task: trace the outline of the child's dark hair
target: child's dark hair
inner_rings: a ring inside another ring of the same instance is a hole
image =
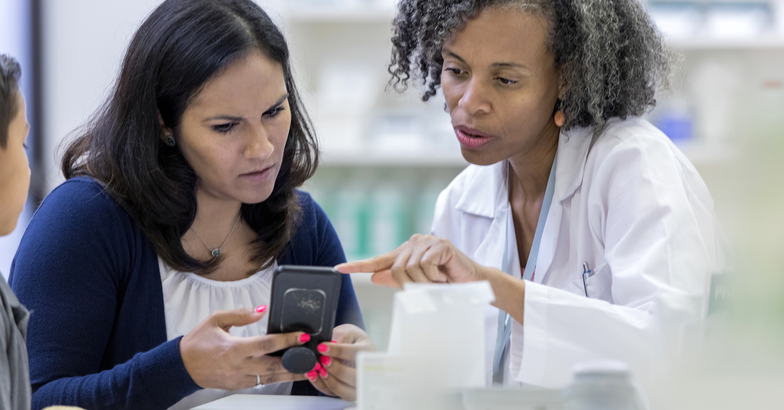
[[[0,54],[0,148],[5,149],[7,145],[9,126],[18,113],[18,98],[19,88],[18,84],[21,74],[21,70],[17,61],[12,57],[4,54]]]

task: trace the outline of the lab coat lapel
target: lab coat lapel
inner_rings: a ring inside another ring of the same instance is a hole
[[[507,161],[503,161],[483,168],[476,173],[474,180],[467,184],[466,188],[456,205],[457,209],[476,217],[492,219],[492,223],[480,245],[471,257],[479,264],[502,269],[503,247],[505,242],[506,224],[506,215],[508,207],[507,171]]]
[[[563,216],[563,202],[569,199],[581,185],[587,156],[591,141],[589,129],[584,128],[567,131],[562,131],[559,136],[558,158],[556,168],[555,193],[547,217],[541,239],[537,264],[534,280],[540,284],[544,281],[554,257],[558,243],[561,223]]]

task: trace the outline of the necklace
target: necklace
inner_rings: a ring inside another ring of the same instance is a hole
[[[240,219],[241,214],[239,214],[231,230],[219,247],[212,249],[208,246],[204,240],[200,237],[193,226],[191,228],[197,238],[198,238],[211,254],[214,259],[222,255],[222,248],[225,244],[235,229]]]

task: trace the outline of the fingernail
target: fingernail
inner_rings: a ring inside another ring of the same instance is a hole
[[[321,343],[317,346],[317,350],[321,353],[323,353],[327,352],[328,348],[327,344]]]
[[[261,305],[256,308],[256,312],[258,313],[262,313],[263,312],[267,309],[267,305]]]
[[[316,381],[315,380],[318,374],[314,369],[314,371],[309,372],[305,375],[312,381]]]
[[[337,342],[335,340],[331,340],[331,343],[336,344]]]
[[[320,360],[324,367],[326,367],[330,366],[331,362],[331,358],[327,356],[322,356],[321,355]]]
[[[328,375],[327,369],[321,368],[318,372],[320,376],[324,379],[326,379]]]
[[[302,334],[299,338],[300,343],[305,343],[309,341],[311,337],[310,336],[309,334],[305,333],[306,334]]]
[[[318,371],[320,371],[322,368],[320,364],[318,363],[316,363],[313,370]]]

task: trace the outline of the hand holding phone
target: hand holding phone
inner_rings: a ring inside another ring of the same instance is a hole
[[[341,274],[332,268],[288,265],[280,265],[273,274],[268,327],[267,334],[286,333],[301,331],[310,335],[310,340],[303,345],[278,351],[271,355],[282,355],[282,364],[287,371],[297,374],[307,373],[314,368],[320,355],[317,349],[319,343],[331,341],[342,281]]]

